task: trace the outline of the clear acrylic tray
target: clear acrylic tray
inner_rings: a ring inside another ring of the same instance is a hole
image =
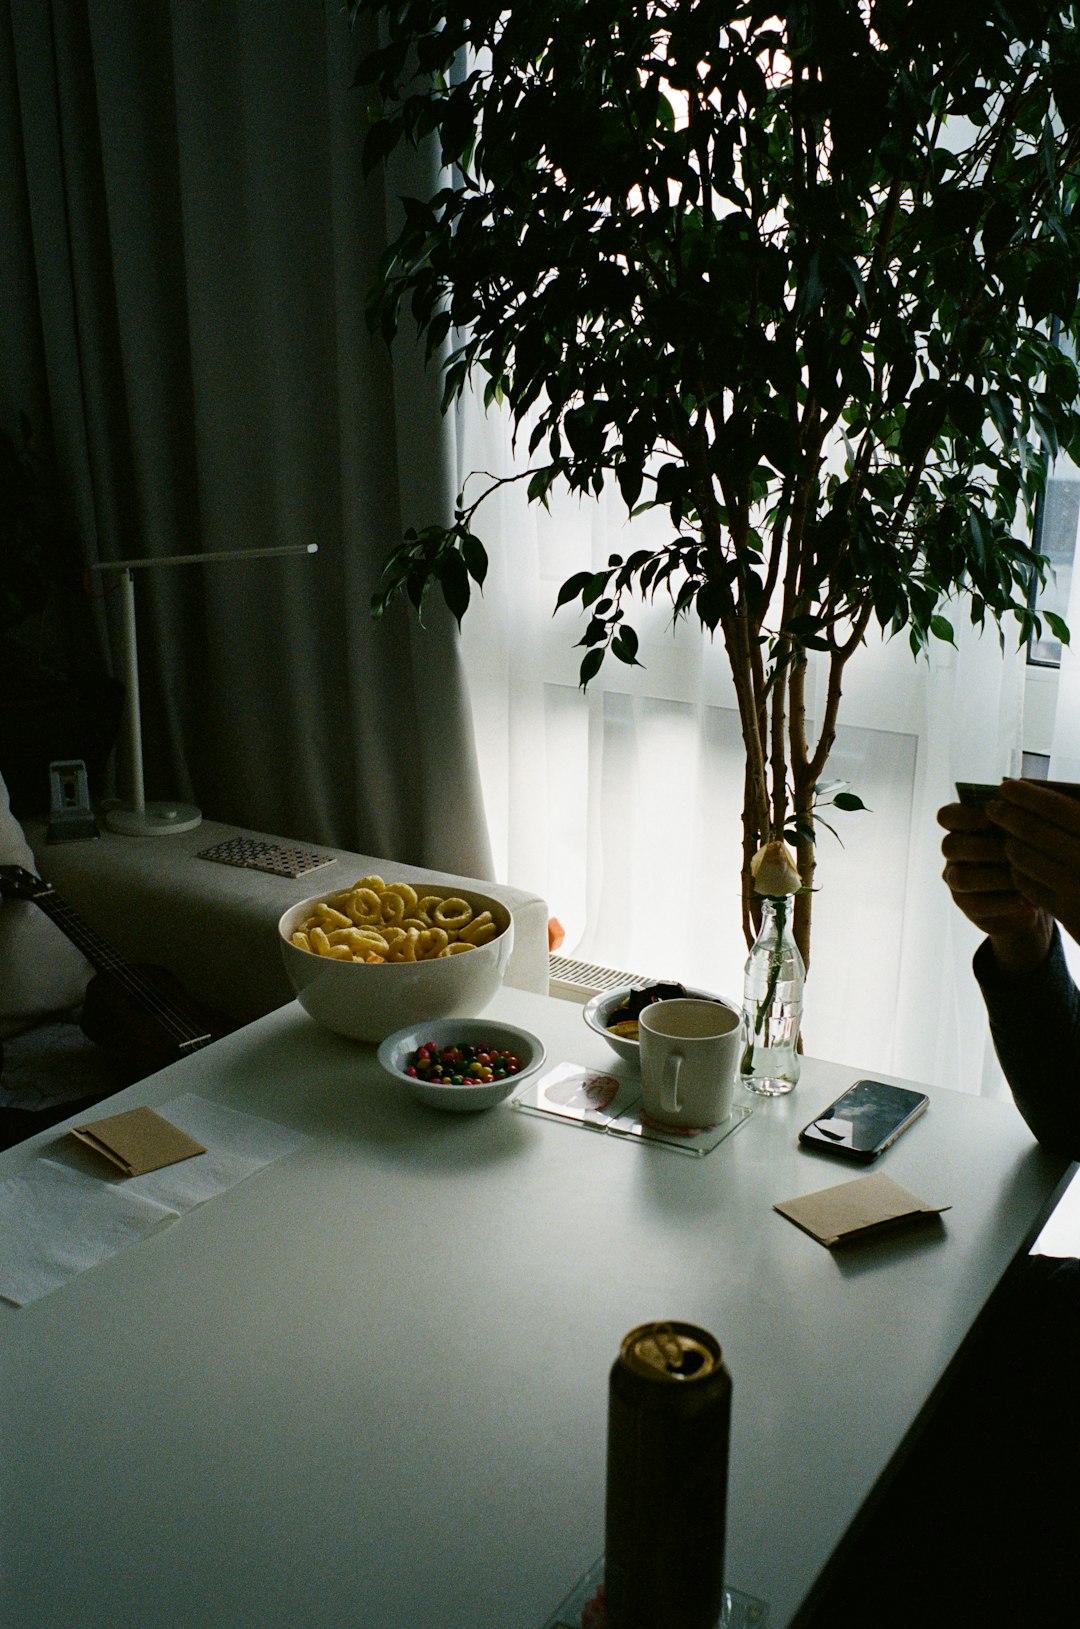
[[[510,1098],[512,1108],[570,1125],[634,1141],[655,1143],[689,1156],[705,1155],[736,1131],[753,1113],[751,1105],[737,1104],[726,1122],[701,1130],[678,1131],[651,1123],[643,1118],[640,1082],[564,1061],[533,1080],[526,1081]]]
[[[542,1629],[608,1629],[600,1592],[604,1576],[604,1558],[600,1556],[544,1625]],[[725,1586],[722,1609],[715,1629],[767,1629],[769,1611],[765,1602]]]

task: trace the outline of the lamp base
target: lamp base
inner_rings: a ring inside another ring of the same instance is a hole
[[[125,807],[116,807],[103,812],[103,822],[108,830],[130,836],[167,836],[179,834],[196,828],[202,821],[201,811],[194,806],[175,803],[155,802],[146,804],[143,811]]]

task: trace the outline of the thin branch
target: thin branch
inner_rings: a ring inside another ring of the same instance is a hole
[[[816,748],[806,764],[806,773],[814,785],[819,780],[835,740],[836,726],[840,703],[843,672],[849,658],[863,641],[872,613],[872,602],[868,599],[860,609],[854,621],[850,638],[842,645],[834,647],[829,662],[829,674],[823,720]]]

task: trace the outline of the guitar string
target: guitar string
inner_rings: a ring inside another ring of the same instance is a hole
[[[51,917],[94,964],[107,972],[168,1030],[179,1044],[198,1042],[205,1044],[211,1039],[204,1025],[196,1029],[183,1013],[163,996],[90,929],[70,906],[54,895],[37,898],[35,902]]]

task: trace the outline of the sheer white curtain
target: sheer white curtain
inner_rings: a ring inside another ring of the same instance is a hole
[[[742,760],[734,692],[723,648],[690,623],[673,632],[663,601],[640,611],[641,669],[608,660],[585,694],[578,688],[576,639],[585,628],[571,607],[551,615],[564,577],[645,542],[666,523],[650,515],[629,525],[615,496],[595,503],[553,497],[550,514],[525,503],[523,487],[513,485],[485,504],[476,524],[492,555],[488,583],[466,618],[464,641],[488,819],[500,878],[540,891],[566,929],[564,953],[651,977],[674,977],[739,998],[746,951],[740,928],[738,869]],[[978,636],[959,605],[952,612],[958,649],[938,644],[926,659],[913,660],[905,638],[872,642],[849,665],[838,738],[825,778],[848,781],[871,812],[835,815],[840,842],[822,830],[804,1032],[808,1051],[846,1064],[993,1095],[1002,1088],[970,962],[979,937],[953,907],[943,884],[936,809],[954,796],[953,781],[1007,774],[1022,727],[1024,652],[1001,651],[995,631]],[[505,426],[467,400],[457,412],[461,472],[511,468]]]

